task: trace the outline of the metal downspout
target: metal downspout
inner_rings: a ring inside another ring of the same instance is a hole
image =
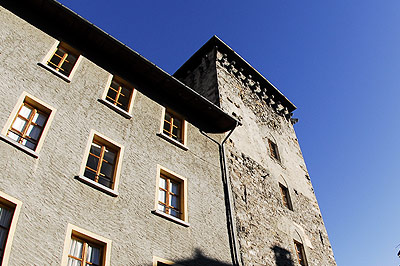
[[[239,122],[236,122],[235,126],[228,134],[220,144],[215,140],[206,134],[206,133],[202,131],[200,132],[219,146],[220,159],[222,178],[224,188],[225,198],[226,212],[227,222],[229,241],[230,241],[231,255],[233,266],[240,266],[239,261],[240,256],[239,255],[238,245],[236,233],[236,227],[235,220],[233,215],[233,211],[231,189],[230,180],[228,176],[228,172],[226,162],[226,157],[225,152],[224,145],[226,141],[230,136],[239,124]]]

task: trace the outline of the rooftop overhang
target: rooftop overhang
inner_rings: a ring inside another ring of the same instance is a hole
[[[168,107],[181,114],[188,121],[203,131],[211,133],[223,133],[237,126],[237,120],[184,84],[124,44],[58,2],[53,0],[0,0],[1,5],[15,14],[54,38],[67,43],[81,52],[83,56],[110,72],[119,76],[136,85],[140,92],[164,106]]]
[[[231,48],[226,44],[219,38],[217,36],[213,36],[210,40],[205,43],[198,51],[193,54],[191,58],[184,63],[173,75],[178,78],[184,77],[188,71],[190,71],[196,67],[202,59],[202,57],[206,54],[212,49],[216,49],[223,54],[226,54],[231,60],[235,61],[237,68],[241,68],[255,79],[260,82],[260,85],[265,87],[272,91],[274,96],[275,96],[275,100],[280,101],[283,106],[287,107],[289,112],[293,112],[297,107],[287,98],[270,82],[244,59]]]

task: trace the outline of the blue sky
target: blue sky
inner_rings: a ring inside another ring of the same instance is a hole
[[[224,0],[214,1],[149,1],[61,0],[62,3],[126,44],[171,74],[213,35],[218,36],[251,64],[285,94],[298,108],[294,114],[301,120],[295,127],[323,215],[337,263],[341,266],[382,266],[399,265],[396,247],[400,242],[400,218],[398,198],[400,185],[399,173],[400,149],[398,134],[400,130],[398,103],[400,92],[400,2],[395,0],[379,1],[364,0],[310,1],[228,1]]]

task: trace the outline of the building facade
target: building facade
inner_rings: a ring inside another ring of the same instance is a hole
[[[2,171],[0,181],[0,253],[3,265],[303,265],[336,265],[324,225],[293,127],[291,116],[296,107],[253,68],[217,37],[210,40],[172,76],[54,0],[11,1],[2,0],[0,10],[0,95],[2,102],[0,113],[0,151]]]

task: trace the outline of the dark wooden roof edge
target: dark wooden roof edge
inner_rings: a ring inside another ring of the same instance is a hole
[[[135,75],[140,77],[143,81],[149,81],[149,85],[138,88],[139,91],[159,102],[171,108],[180,105],[186,107],[177,109],[188,121],[206,132],[221,133],[226,132],[234,128],[240,122],[234,117],[230,115],[201,95],[123,43],[60,3],[54,0],[0,0],[0,5],[4,7],[42,30],[46,27],[50,28],[47,33],[51,35],[56,35],[54,30],[55,24],[59,27],[65,29],[73,27],[75,33],[67,32],[62,32],[58,34],[59,40],[65,34],[75,35],[64,39],[79,39],[83,43],[81,47],[74,47],[83,50],[82,53],[85,54],[85,50],[90,53],[85,45],[92,44],[94,40],[111,45],[117,48],[112,54],[115,60],[108,62],[110,69],[120,69],[116,62],[125,62],[130,61],[134,67]],[[106,46],[98,45],[97,49],[101,50],[106,48]],[[103,50],[105,55],[109,55],[110,51]],[[43,12],[55,12],[50,15]],[[123,74],[119,73],[121,77],[125,79]],[[125,78],[130,81],[131,77]],[[173,93],[173,97],[168,96]],[[86,31],[89,29],[90,34]]]
[[[275,97],[281,101],[283,105],[287,107],[290,112],[291,112],[298,108],[285,96],[268,80],[260,73],[230,47],[217,36],[215,35],[210,39],[198,50],[172,75],[178,78],[181,78],[185,76],[187,71],[190,71],[196,67],[203,56],[212,49],[215,48],[219,51],[228,55],[228,57],[233,58],[239,64],[244,68],[244,72],[250,72],[254,79],[255,79],[265,86],[267,86],[272,89],[275,93]]]

